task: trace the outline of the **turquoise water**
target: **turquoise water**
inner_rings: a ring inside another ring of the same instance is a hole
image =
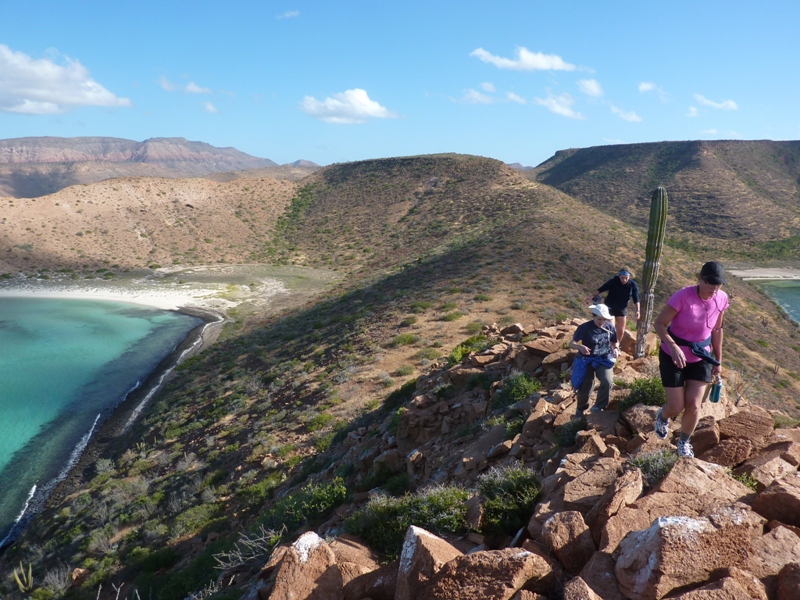
[[[772,298],[782,306],[789,316],[800,325],[800,281],[794,280],[789,281],[759,281],[755,283]]]
[[[140,384],[201,320],[187,315],[139,306],[112,302],[19,298],[0,298],[0,542],[30,499],[34,505],[77,456],[76,450],[84,447],[92,431],[130,391]]]

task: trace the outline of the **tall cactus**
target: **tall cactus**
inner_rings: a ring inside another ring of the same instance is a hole
[[[663,187],[658,187],[653,193],[651,200],[649,223],[645,262],[642,272],[642,308],[637,324],[637,339],[634,354],[634,358],[640,358],[644,356],[646,336],[652,326],[654,290],[659,271],[664,238],[668,206],[668,197],[667,190]]]

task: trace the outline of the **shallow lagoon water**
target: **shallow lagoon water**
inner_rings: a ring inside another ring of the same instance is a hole
[[[0,542],[4,538],[28,502],[35,504],[66,471],[97,425],[171,353],[202,320],[195,317],[136,305],[99,301],[18,298],[0,298]]]
[[[753,282],[779,304],[787,313],[791,319],[800,325],[800,280],[787,280],[783,281],[769,280],[761,280]]]

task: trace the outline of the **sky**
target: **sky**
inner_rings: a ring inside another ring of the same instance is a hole
[[[258,0],[18,1],[0,0],[0,139],[34,136],[108,136],[142,141],[154,137],[178,137],[236,149],[283,164],[304,158],[322,165],[374,158],[450,152],[478,155],[535,167],[559,150],[611,144],[704,139],[800,140],[800,1],[674,0],[667,2],[578,0],[559,2],[484,0],[380,0]]]

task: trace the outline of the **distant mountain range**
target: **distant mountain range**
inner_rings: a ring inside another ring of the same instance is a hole
[[[110,137],[87,137],[71,138],[49,137],[29,137],[0,140],[0,195],[21,198],[47,195],[71,185],[92,183],[112,178],[134,176],[143,176],[176,178],[199,177],[214,173],[279,167],[274,161],[249,155],[233,148],[218,148],[203,142],[189,141],[183,138],[152,138],[142,142]],[[304,160],[298,160],[287,167],[319,168],[317,164]]]

